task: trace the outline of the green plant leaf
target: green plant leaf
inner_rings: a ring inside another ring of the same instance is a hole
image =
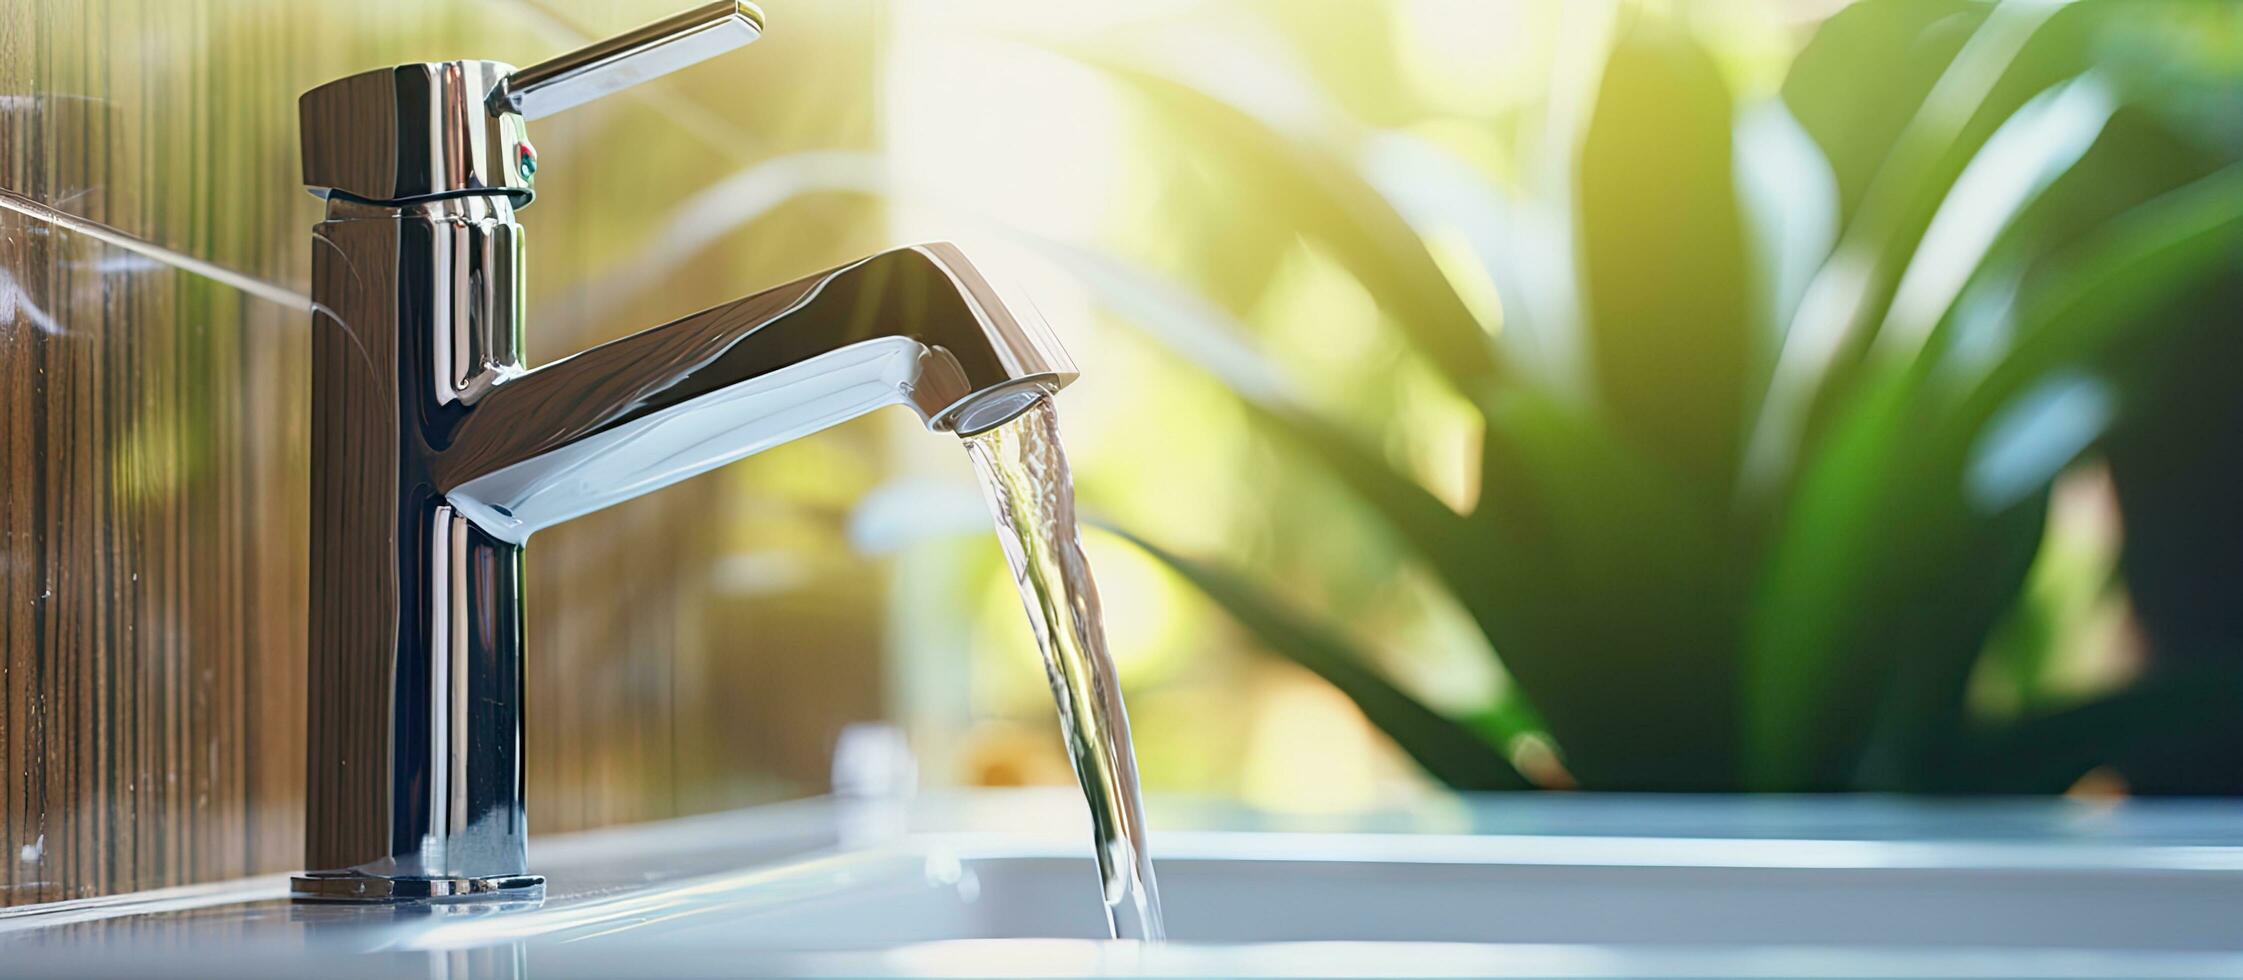
[[[1965,737],[1968,687],[1971,673],[2009,611],[2016,608],[2043,538],[2049,493],[2045,486],[2021,503],[1993,516],[1952,515],[1948,542],[1905,555],[1907,579],[1922,583],[1913,599],[1893,603],[1919,611],[1884,624],[1880,640],[1892,652],[1890,674],[1870,721],[1850,788],[1879,791],[1922,792],[1942,789]],[[1876,659],[1876,651],[1861,651],[1857,655]]]
[[[1280,370],[1256,353],[1243,328],[1219,310],[1147,272],[1110,257],[1045,242],[1041,251],[1058,261],[1090,289],[1100,305],[1120,315],[1146,335],[1221,378],[1241,398],[1256,426],[1323,470],[1431,570],[1495,646],[1499,660],[1512,643],[1528,654],[1550,647],[1526,633],[1532,613],[1551,586],[1542,560],[1530,559],[1506,527],[1458,513],[1348,433],[1302,403]],[[1532,512],[1521,503],[1511,526],[1524,525]]]
[[[1909,241],[1922,230],[1914,222],[1943,197],[1963,164],[1975,155],[1987,137],[2029,99],[2062,80],[2077,76],[2092,65],[2091,40],[2113,5],[2082,3],[2068,6],[1962,0],[1869,0],[1841,11],[1822,24],[1788,71],[1781,95],[1795,117],[1825,151],[1838,182],[1843,227],[1865,214],[1891,225],[1887,236]],[[1877,83],[1863,84],[1863,72],[1872,65]]]
[[[2058,264],[2035,295],[2020,298],[2014,348],[1967,397],[1950,437],[1965,440],[2026,389],[2057,369],[2103,365],[2114,354],[2151,350],[2181,325],[2155,317],[2171,299],[2215,275],[2233,276],[2243,247],[2243,163],[2236,163],[2129,210],[2055,260]]]
[[[1344,148],[1324,146],[1309,138],[1287,134],[1276,124],[1167,75],[1101,60],[1084,58],[1119,81],[1202,154],[1200,165],[1235,173],[1241,213],[1231,220],[1276,221],[1320,241],[1362,283],[1426,360],[1467,397],[1474,397],[1506,372],[1489,335],[1450,286],[1423,242],[1380,194],[1357,174]]]
[[[1990,262],[1997,248],[2016,242],[2006,234],[2054,182],[2070,172],[2096,143],[2117,107],[2115,93],[2105,80],[2091,73],[2063,82],[2033,98],[1997,130],[1965,168],[1935,214],[1896,283],[1891,307],[1877,331],[1875,354],[1888,358],[1917,358],[1934,345],[1941,325],[1972,281],[2009,271],[2009,262]]]
[[[1754,589],[1748,620],[1743,689],[1747,785],[1757,790],[1834,790],[1848,785],[1888,677],[1900,659],[1895,617],[1944,618],[1944,611],[1907,608],[1909,599],[1941,600],[1919,576],[1931,553],[1957,546],[1953,537],[1931,533],[1939,515],[1952,513],[1958,491],[1942,484],[1910,447],[1911,436],[1926,423],[1913,373],[1890,371],[1858,391],[1802,470]]]
[[[2122,757],[2155,708],[2083,710],[2077,736],[2055,727],[1978,732],[1963,714],[1963,688],[2039,545],[2048,481],[2106,420],[2157,394],[2158,372],[2187,331],[2219,330],[2225,310],[2188,297],[2243,254],[2243,175],[2202,171],[2234,147],[2173,129],[2217,113],[2173,113],[2150,37],[2115,67],[2103,30],[2169,4],[1867,0],[1827,21],[1787,78],[1782,98],[1800,126],[1775,134],[1829,160],[1828,191],[1768,200],[1836,202],[1833,221],[1794,228],[1785,203],[1756,202],[1752,252],[1735,188],[1769,184],[1730,155],[1749,145],[1706,58],[1646,18],[1621,36],[1584,139],[1574,193],[1538,200],[1456,194],[1477,172],[1378,151],[1392,141],[1311,125],[1209,81],[1100,64],[1183,139],[1221,218],[1307,235],[1373,293],[1416,350],[1479,408],[1486,421],[1480,501],[1461,517],[1286,385],[1231,319],[1261,287],[1250,259],[1208,274],[1243,282],[1177,303],[1114,278],[1115,308],[1161,337],[1222,337],[1178,346],[1246,391],[1256,426],[1331,475],[1434,570],[1479,626],[1584,787],[1633,789],[2060,788],[2085,768]],[[1275,600],[1238,573],[1157,553],[1274,647],[1334,680],[1445,781],[1492,780],[1469,760],[1495,752],[1484,720],[1442,719],[1385,682],[1337,628]],[[1747,494],[1722,495],[1752,399],[1757,343],[1783,345],[1754,427],[1779,433],[1777,461]],[[1998,163],[2005,130],[2051,149],[1993,185],[2001,204],[1947,249],[1937,229],[1952,208],[1984,203],[1970,168]],[[1489,339],[1472,314],[1496,306],[1572,341],[1562,358]],[[2034,419],[2067,392],[2090,392],[2096,410],[2052,440]],[[1457,234],[1487,264],[1499,305],[1453,274]],[[1894,308],[1919,267],[1938,273],[1906,317]],[[2083,129],[2081,107],[2099,108],[2105,132],[2079,157]],[[1534,238],[1509,227],[1534,208],[1547,229],[1577,229]],[[1277,253],[1258,233],[1216,247]],[[1580,367],[1591,354],[1596,385],[1553,366]],[[1804,266],[1795,255],[1775,243],[1811,242]],[[1907,343],[1877,342],[1897,322]],[[1532,265],[1557,242],[1563,261]],[[2019,113],[2046,92],[2045,114]]]
[[[1961,317],[2008,319],[2017,346],[1965,397],[1950,382],[1977,372],[1964,365],[1843,369],[1821,379],[1817,396],[1832,420],[1802,469],[1757,594],[1746,697],[1752,779],[1766,788],[1828,788],[1861,780],[1890,788],[1922,781],[1959,704],[1981,629],[2021,584],[2031,517],[1978,514],[1954,492],[1977,444],[1996,416],[2064,370],[2108,373],[2121,334],[2136,348],[2155,348],[2157,308],[2215,260],[2232,205],[2212,180],[2190,197],[2198,211],[2190,215],[2168,202],[2142,208],[2096,231],[2094,241],[2019,287],[2015,269],[2046,242],[2073,180],[2062,178],[2016,221],[1990,254],[2020,298],[1989,313],[1966,302],[1949,309],[1936,328],[1945,346]],[[2016,49],[1981,96],[1944,109],[1957,136],[1951,145],[1910,149],[1904,133],[1867,196],[1873,214],[1851,231],[1874,255],[1869,280],[1889,281],[1931,221],[1924,205],[1952,184],[1960,149],[1978,145],[2024,88],[2078,67],[2088,20],[2059,14],[2043,25],[2016,19],[2008,30],[2033,30],[1987,50]],[[1866,284],[1853,315],[1875,315],[1891,292]],[[1941,569],[1981,568],[1984,578],[1962,582]],[[1980,47],[1999,25],[1990,20],[1970,44]],[[2007,544],[1997,527],[2016,522]]]
[[[2200,451],[2238,428],[2238,401],[2226,376],[2242,349],[2231,311],[2243,307],[2243,276],[2214,276],[2199,285],[2182,287],[2140,320],[2156,325],[2146,343],[2122,344],[2117,356],[2096,355],[2119,375],[2114,386],[2123,395],[2113,430],[2099,445],[2117,489],[2125,533],[2123,571],[2154,669],[2186,651],[2232,649],[2243,633],[2207,631],[2200,624],[2238,621],[2219,581],[2232,580],[2240,543],[2231,509],[2202,488],[2235,482],[2234,461],[2225,455]],[[2122,106],[2084,157],[2044,192],[2006,230],[1972,291],[1981,297],[2043,294],[2074,273],[2068,250],[2134,207],[2217,171],[2218,160],[2146,107]],[[2000,332],[1984,315],[1953,318],[1944,325],[1938,351],[1956,362],[1978,357]],[[2010,629],[2011,680],[2023,691],[2032,691],[2042,670],[2031,651],[2052,639],[2032,633],[2052,626],[2026,615]],[[2207,792],[2229,792],[2236,783],[2214,775],[2223,767],[2207,764],[2144,777],[2143,790],[2156,791],[2171,777],[2215,780],[2188,784]],[[1980,773],[1957,775],[1949,784],[1967,787]]]
[[[1590,352],[1603,407],[1616,426],[1645,450],[1695,477],[1716,495],[1724,494],[1737,466],[1748,373],[1757,362],[1750,279],[1733,175],[1731,96],[1710,56],[1689,36],[1650,16],[1638,17],[1613,44],[1578,162],[1578,228]]]
[[[1735,785],[1736,581],[1733,550],[1719,529],[1722,522],[1681,474],[1639,451],[1599,419],[1561,400],[1524,388],[1505,391],[1488,416],[1518,482],[1493,514],[1476,516],[1506,540],[1517,584],[1465,583],[1459,596],[1478,614],[1504,663],[1565,754],[1568,768],[1585,788],[1711,790]]]
[[[1112,258],[1047,241],[1038,248],[1074,274],[1102,306],[1118,314],[1155,341],[1221,378],[1241,399],[1258,425],[1325,469],[1456,590],[1506,574],[1498,542],[1357,439],[1304,404],[1282,372],[1256,351],[1244,327],[1221,311],[1148,272]]]
[[[1900,280],[1954,184],[1985,142],[2025,101],[2085,69],[2089,19],[2072,7],[2009,3],[1977,8],[1984,13],[1918,22],[1903,15],[1904,27],[1878,43],[1924,44],[1944,51],[1946,44],[1925,37],[1967,27],[1967,35],[1941,64],[1919,104],[1909,102],[1906,72],[1895,72],[1906,119],[1886,137],[1875,125],[1863,125],[1840,146],[1827,146],[1846,211],[1838,246],[1813,282],[1782,343],[1751,437],[1750,483],[1760,491],[1792,474],[1792,465],[1848,401],[1866,355],[1888,315]],[[1862,115],[1879,118],[1890,109],[1833,113],[1832,108],[1863,110],[1857,100],[1885,98],[1886,87],[1853,85],[1854,93],[1827,104],[1810,98],[1790,103],[1818,140]],[[1846,55],[1856,69],[1881,62],[1864,51]],[[1802,56],[1793,71],[1814,74],[1822,62]],[[1863,132],[1879,134],[1863,143],[1852,140]],[[1882,10],[1896,3],[1864,5]]]
[[[1499,329],[1496,340],[1506,359],[1521,374],[1545,386],[1563,390],[1576,389],[1574,356],[1577,296],[1567,216],[1551,203],[1522,196],[1499,185],[1440,145],[1406,132],[1388,132],[1371,139],[1360,159],[1363,176],[1426,241],[1443,240],[1461,247],[1453,260],[1476,259],[1477,269],[1443,266],[1460,298],[1475,289],[1491,290]],[[1479,282],[1461,281],[1476,273]]]
[[[1172,553],[1126,531],[1116,532],[1177,572],[1231,614],[1267,648],[1322,677],[1349,697],[1367,718],[1432,775],[1449,786],[1464,790],[1503,790],[1531,788],[1531,784],[1512,767],[1499,750],[1467,726],[1430,709],[1382,677],[1338,629],[1297,612],[1236,573]]]
[[[1966,0],[1870,0],[1845,7],[1819,25],[1809,42],[1795,58],[1783,84],[1781,97],[1800,124],[1825,151],[1838,185],[1841,225],[1851,222],[1883,160],[1974,30],[1983,22],[1990,5]],[[1865,84],[1864,66],[1875,66],[1875,84]]]
[[[1479,528],[1351,436],[1323,420],[1302,411],[1249,402],[1254,420],[1297,452],[1322,464],[1322,468],[1381,518],[1401,540],[1426,561],[1451,589],[1458,591],[1502,585],[1510,579],[1510,569],[1497,542],[1488,539]]]
[[[1978,647],[1963,642],[1983,623],[1990,627],[1989,604],[2013,602],[2025,563],[1993,561],[2002,522],[1977,513],[1963,495],[1963,476],[1991,423],[2020,398],[2061,371],[2117,371],[2115,355],[2124,349],[2153,349],[2172,325],[2155,319],[2169,297],[2232,263],[2243,246],[2243,163],[2128,211],[2074,251],[2040,291],[2019,301],[2015,347],[1982,379],[1957,395],[1920,364],[1882,371],[1857,390],[1804,470],[1756,588],[1748,641],[1745,708],[1749,779],[1759,789],[1837,788],[1853,780],[1879,704],[1895,697],[1922,705],[1947,700],[1946,691],[1893,691],[1880,678],[1909,656]],[[1902,672],[1916,683],[1959,685],[1968,673],[1932,663]],[[1998,588],[1961,578],[2003,571]]]
[[[1822,152],[1779,101],[1743,110],[1738,118],[1735,166],[1738,176],[1738,198],[1755,284],[1755,322],[1762,361],[1796,315],[1808,284],[1835,244],[1838,226],[1836,178]],[[1767,364],[1756,365],[1756,375],[1765,375]],[[1758,392],[1748,392],[1753,402],[1757,408]]]
[[[2018,287],[2033,292],[2050,276],[2064,274],[2065,251],[2100,231],[2129,210],[2215,173],[2222,162],[2142,108],[2122,105],[2084,155],[2019,214],[1992,249],[1987,267],[2017,275]]]

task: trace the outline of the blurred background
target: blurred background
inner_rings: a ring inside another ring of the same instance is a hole
[[[1031,294],[1084,371],[1058,401],[1147,787],[1157,795],[1232,798],[1293,813],[1436,804],[1449,789],[2225,793],[2243,790],[2243,266],[2243,5],[2229,0],[1241,0],[1090,5],[1011,0],[769,0],[767,35],[747,50],[537,123],[540,196],[527,210],[531,358],[543,361],[900,243],[948,238]],[[28,0],[0,12],[0,455],[12,493],[0,501],[0,763],[0,835],[40,860],[0,865],[0,905],[289,868],[300,862],[309,356],[306,234],[321,210],[300,188],[295,97],[327,79],[385,64],[472,56],[526,64],[674,12],[683,0],[400,0],[367,6],[256,0]],[[891,411],[544,533],[529,551],[528,786],[540,833],[707,811],[824,791],[849,725],[895,725],[931,786],[1071,783],[1043,674],[961,448]]]
[[[2243,787],[2243,645],[2243,405],[2232,372],[2243,360],[2243,5],[2211,2],[1224,2],[1057,5],[989,0],[873,7],[868,148],[813,145],[772,156],[694,196],[644,246],[642,287],[702,243],[861,195],[869,237],[957,240],[1022,280],[1085,370],[1059,401],[1085,507],[1103,526],[1086,532],[1149,788],[1307,811],[1419,802],[1442,788],[2229,793]],[[885,665],[879,713],[905,726],[930,782],[1067,783],[1041,669],[960,453],[898,415],[740,469],[744,495],[793,501],[792,520],[734,520],[720,578],[742,604],[843,602]],[[763,56],[833,9],[773,4]],[[796,83],[825,93],[813,116],[852,98],[812,77]],[[768,264],[726,274],[761,283]]]

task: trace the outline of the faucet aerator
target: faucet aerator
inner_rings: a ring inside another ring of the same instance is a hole
[[[1040,400],[1056,393],[1061,383],[1054,379],[1038,379],[1012,382],[978,393],[945,411],[929,422],[929,427],[938,431],[949,430],[962,437],[979,434],[1009,422]]]

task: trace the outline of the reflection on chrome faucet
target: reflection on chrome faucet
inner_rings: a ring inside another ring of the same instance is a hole
[[[1076,376],[1065,354],[1025,304],[1008,305],[953,245],[900,248],[737,300],[534,369],[522,363],[522,236],[513,211],[531,200],[536,169],[524,122],[753,40],[762,28],[757,10],[726,0],[522,71],[489,61],[416,64],[353,75],[308,92],[301,101],[305,181],[328,202],[327,220],[315,229],[308,866],[294,887],[301,898],[368,900],[535,894],[543,882],[527,868],[522,766],[523,545],[532,533],[893,403],[911,407],[932,430],[971,433],[1003,423]]]

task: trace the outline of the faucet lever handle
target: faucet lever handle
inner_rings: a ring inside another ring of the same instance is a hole
[[[761,36],[764,20],[760,8],[742,0],[719,0],[509,73],[491,89],[487,101],[492,114],[517,113],[525,119],[536,119],[574,107],[746,45]]]

